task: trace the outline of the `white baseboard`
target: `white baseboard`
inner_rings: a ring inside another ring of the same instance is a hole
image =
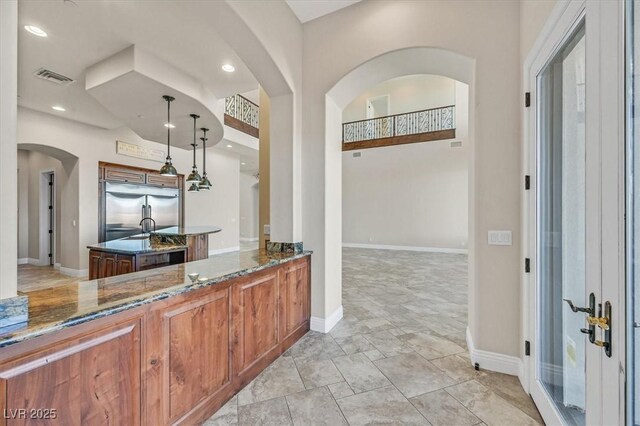
[[[40,260],[37,258],[27,258],[27,262],[29,265],[40,266]]]
[[[29,263],[29,258],[18,258],[17,260],[17,264],[20,265],[24,265]]]
[[[465,249],[445,248],[429,247],[407,246],[388,245],[372,244],[348,243],[343,243],[341,247],[352,248],[374,249],[387,250],[412,251],[423,252],[453,253],[454,254],[467,254],[469,250]]]
[[[257,237],[240,237],[239,240],[241,242],[256,242],[260,239]]]
[[[61,263],[54,263],[54,269],[59,270],[60,270],[61,266]]]
[[[75,277],[87,277],[88,275],[88,269],[74,269],[61,266],[59,268],[60,273],[70,276]]]
[[[318,332],[327,333],[342,319],[343,315],[343,307],[341,306],[333,312],[329,317],[325,318],[316,317],[312,316],[310,319],[310,329]]]
[[[493,371],[501,373],[520,377],[522,373],[522,362],[520,358],[512,356],[476,349],[473,342],[469,329],[467,327],[466,334],[466,339],[472,365],[478,363],[481,369]]]
[[[232,247],[217,249],[210,249],[208,253],[209,256],[237,251],[241,250],[239,246],[234,246],[236,247]]]

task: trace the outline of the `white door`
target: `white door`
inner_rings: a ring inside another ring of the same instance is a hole
[[[551,23],[525,67],[531,104],[526,113],[526,167],[530,176],[530,188],[525,197],[525,257],[529,258],[530,268],[524,279],[528,316],[525,320],[525,334],[531,342],[525,382],[546,424],[595,425],[624,424],[624,242],[625,173],[624,162],[624,5],[621,1],[590,1],[558,2],[550,18]]]

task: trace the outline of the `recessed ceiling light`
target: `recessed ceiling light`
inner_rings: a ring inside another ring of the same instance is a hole
[[[175,128],[175,125],[174,125],[170,123],[166,123],[165,122],[164,127],[167,127],[171,129]]]
[[[226,148],[230,148],[234,147],[230,144],[225,145],[228,147]]]
[[[45,31],[38,27],[30,25],[27,25],[23,28],[30,33],[39,37],[47,37],[47,33]]]
[[[52,108],[53,110],[61,112],[65,112],[67,110],[63,107],[58,105],[56,105],[52,106]]]
[[[243,166],[247,164],[245,162],[241,162],[241,166],[242,164]]]
[[[222,66],[222,70],[226,72],[230,73],[235,71],[235,67],[232,65],[227,63]]]

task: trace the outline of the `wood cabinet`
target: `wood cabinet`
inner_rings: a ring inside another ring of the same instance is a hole
[[[310,257],[306,256],[265,270],[171,297],[0,349],[0,407],[10,414],[22,409],[56,409],[57,420],[40,420],[38,424],[78,425],[83,424],[149,425],[198,424],[209,417],[309,330],[310,282]],[[34,423],[29,419],[3,419],[8,424]]]
[[[243,374],[246,370],[263,357],[268,355],[279,343],[278,326],[278,270],[272,270],[240,282],[232,288],[233,309],[232,314],[234,357],[233,361],[235,370],[238,374]]]
[[[201,234],[199,235],[191,235],[187,236],[187,243],[188,247],[187,252],[187,261],[189,262],[208,258],[209,252],[209,234]]]
[[[167,396],[169,412],[167,416],[171,422],[183,417],[205,400],[214,398],[221,389],[230,384],[231,379],[229,333],[229,290],[215,292],[203,300],[193,301],[166,311],[163,315],[163,340],[168,343],[163,357],[169,361],[164,365],[169,379]]]
[[[147,173],[146,178],[146,183],[149,185],[162,186],[160,187],[179,188],[179,179],[176,175],[176,177],[167,176],[163,176],[157,173]]]
[[[95,250],[90,250],[89,259],[89,279],[97,279],[110,277],[174,264],[185,263],[186,249],[176,250],[158,253],[145,253],[132,255],[120,254]]]
[[[90,250],[89,275],[89,279],[94,279],[107,278],[113,276],[134,272],[136,271],[136,256],[132,255],[117,254],[98,251],[94,250]]]
[[[127,169],[111,167],[104,167],[104,176],[105,180],[110,181],[141,184],[145,184],[146,180],[146,175],[144,171],[139,171],[131,169]]]
[[[116,424],[141,425],[141,319],[131,321],[87,334],[38,350],[33,350],[19,358],[0,365],[0,385],[3,390],[0,400],[0,409],[7,425],[36,424],[81,425],[86,424]]]
[[[280,269],[281,276],[279,280],[280,311],[280,335],[285,339],[305,324],[310,319],[310,289],[308,285],[309,268],[307,262],[293,262]]]
[[[182,175],[176,176],[161,176],[158,172],[146,169],[138,168],[129,166],[101,163],[100,168],[100,175],[104,180],[114,182],[119,182],[150,185],[171,188],[182,188],[180,184]]]

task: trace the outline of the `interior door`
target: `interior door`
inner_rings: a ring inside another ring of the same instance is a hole
[[[543,36],[543,42],[530,63],[528,82],[532,101],[528,122],[528,165],[532,186],[524,204],[528,214],[528,244],[525,250],[532,265],[527,281],[531,350],[530,361],[527,365],[529,390],[547,424],[606,425],[624,423],[624,372],[624,305],[621,291],[624,287],[624,114],[623,106],[624,90],[624,12],[622,2],[559,2],[550,18],[554,23]]]

